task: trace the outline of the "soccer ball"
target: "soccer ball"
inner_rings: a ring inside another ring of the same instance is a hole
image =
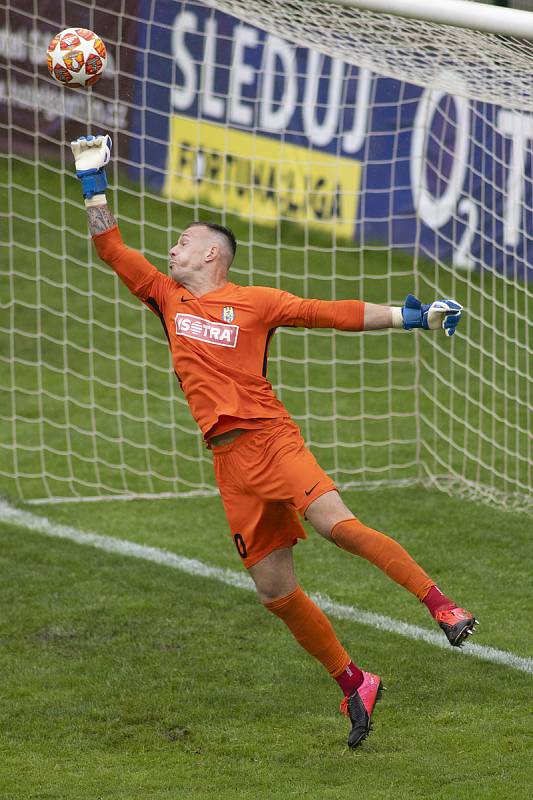
[[[106,47],[101,39],[93,32],[84,28],[67,28],[54,36],[49,44],[47,52],[47,62],[50,75],[58,82],[76,88],[81,86],[86,87],[91,86],[99,80],[105,69],[107,61]]]

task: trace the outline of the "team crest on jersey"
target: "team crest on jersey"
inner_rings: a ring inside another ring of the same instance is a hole
[[[227,306],[223,308],[222,314],[222,318],[224,322],[229,323],[233,322],[235,316],[235,312],[233,306]]]

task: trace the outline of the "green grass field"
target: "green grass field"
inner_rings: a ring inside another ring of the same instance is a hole
[[[1,580],[0,668],[1,672],[0,783],[2,800],[117,798],[269,798],[449,798],[526,800],[531,791],[531,675],[348,621],[335,621],[336,630],[356,661],[380,674],[388,688],[376,710],[374,732],[355,754],[346,748],[347,722],[337,713],[340,692],[321,666],[299,649],[279,620],[266,613],[251,593],[154,564],[53,539],[5,524],[0,526]],[[363,519],[395,535],[446,588],[477,614],[481,622],[475,642],[532,656],[531,618],[525,612],[531,533],[523,518],[419,489],[346,494],[349,504]],[[220,567],[240,569],[217,498],[55,506],[45,511],[51,521],[164,549]],[[302,587],[330,595],[331,599],[429,628],[434,625],[424,608],[370,565],[342,553],[312,533],[294,552]]]
[[[334,625],[356,662],[380,674],[388,689],[376,711],[374,732],[357,753],[346,750],[347,722],[338,714],[339,690],[322,668],[297,647],[279,621],[265,612],[251,593],[154,564],[49,537],[0,521],[0,675],[0,800],[115,800],[291,798],[526,799],[532,794],[531,674],[346,620]],[[468,275],[423,264],[414,283],[411,256],[356,246],[283,225],[271,230],[227,218],[242,242],[233,280],[279,286],[307,297],[361,297],[374,302],[399,302],[413,287],[424,297],[452,294],[469,306],[462,332],[452,340],[385,334],[356,335],[287,331],[275,335],[269,375],[321,462],[339,482],[405,479],[445,471],[506,492],[527,481],[529,429],[524,293],[490,275]],[[2,318],[0,325],[0,494],[13,503],[42,496],[204,489],[212,486],[211,466],[170,371],[160,324],[93,258],[77,183],[53,166],[1,158],[0,185],[9,186],[7,214],[0,215]],[[531,518],[417,487],[344,493],[347,503],[365,522],[396,537],[452,596],[476,613],[481,623],[475,642],[524,657],[533,656],[532,621],[525,608],[530,585]],[[218,497],[63,504],[31,508],[56,523],[161,548],[223,568],[241,570]],[[433,630],[427,611],[372,567],[337,550],[312,533],[294,552],[302,586],[340,602]],[[140,197],[124,177],[118,203],[123,236],[165,270],[167,249],[194,212],[151,196]],[[508,337],[490,331],[504,301],[511,310],[500,328]],[[420,392],[411,390],[419,373]]]

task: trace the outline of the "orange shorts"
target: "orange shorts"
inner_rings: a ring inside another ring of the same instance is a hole
[[[298,427],[291,419],[283,418],[265,422],[263,427],[242,433],[229,444],[212,447],[215,475],[234,542],[245,566],[250,568],[274,550],[295,545],[298,538],[305,539],[306,535],[297,512],[304,516],[309,505],[321,495],[337,488],[332,480],[319,465],[313,455],[306,447]]]

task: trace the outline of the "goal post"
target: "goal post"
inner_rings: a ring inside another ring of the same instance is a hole
[[[520,39],[533,39],[533,23],[530,12],[519,9],[503,9],[496,5],[488,5],[481,2],[466,2],[462,0],[434,0],[430,3],[425,0],[333,0],[334,5],[391,15],[395,18],[409,18],[418,22],[427,22],[502,36],[516,37]]]
[[[0,178],[7,205],[0,213],[0,270],[2,274],[0,374],[0,491],[30,502],[190,495],[215,492],[210,459],[173,375],[159,324],[94,256],[66,142],[87,131],[112,133],[114,144],[109,196],[125,239],[165,271],[167,251],[188,221],[211,219],[234,227],[239,243],[232,281],[281,287],[301,296],[340,299],[352,297],[399,306],[410,290],[426,301],[452,296],[465,306],[464,320],[451,340],[438,333],[388,331],[363,334],[281,329],[272,340],[268,376],[316,455],[340,487],[365,488],[423,483],[511,509],[531,510],[532,471],[531,420],[533,233],[533,14],[457,0],[429,3],[416,0],[355,0],[288,2],[280,0],[139,1],[134,13],[119,0],[82,10],[73,2],[19,0],[2,11],[0,74]],[[111,58],[107,73],[92,91],[79,94],[51,84],[43,54],[48,39],[73,19],[104,38]]]

